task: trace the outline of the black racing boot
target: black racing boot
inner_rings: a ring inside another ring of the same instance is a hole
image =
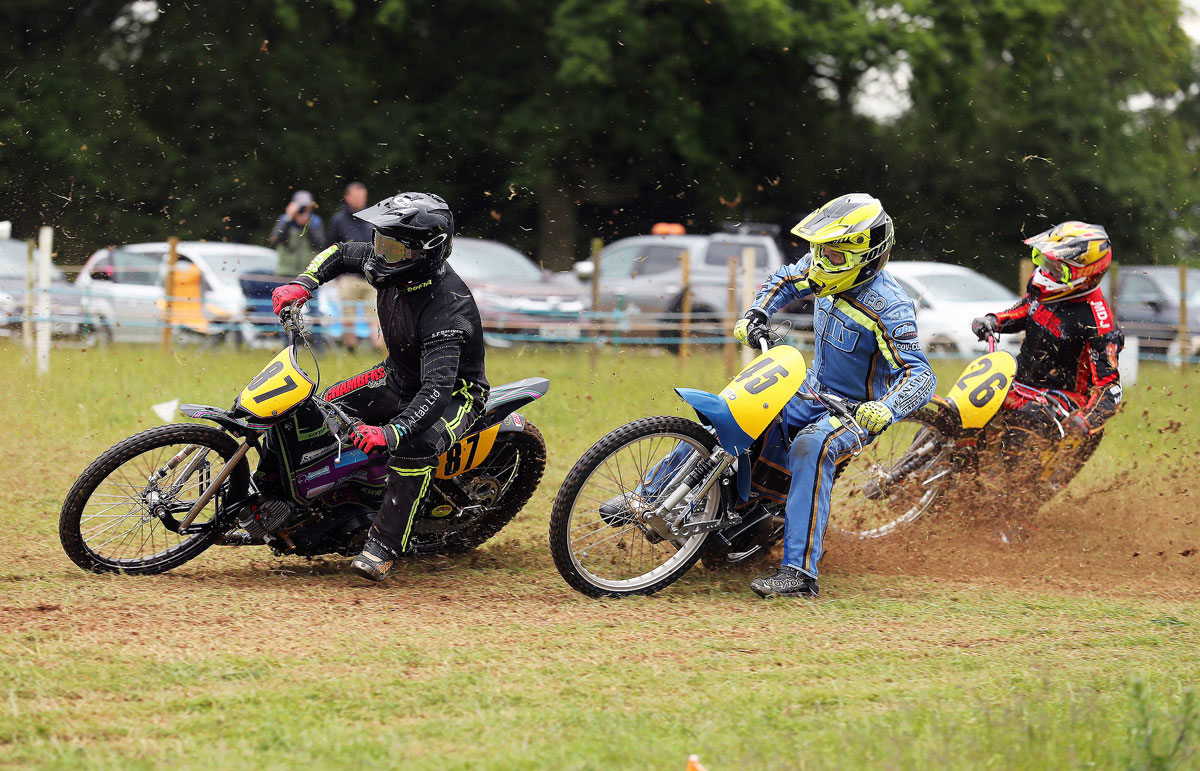
[[[819,594],[817,580],[808,576],[792,566],[783,565],[769,574],[757,577],[750,584],[750,588],[761,597],[766,598],[781,596],[793,597],[816,598]]]
[[[361,576],[369,580],[377,582],[383,581],[388,575],[395,561],[395,553],[372,534],[370,533],[361,553],[351,561],[351,569]]]
[[[598,511],[603,521],[611,527],[619,527],[630,522],[632,517],[629,507],[629,498],[633,493],[620,493],[599,506]]]

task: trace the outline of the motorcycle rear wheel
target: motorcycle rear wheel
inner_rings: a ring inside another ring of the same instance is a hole
[[[494,536],[511,521],[528,502],[538,487],[545,470],[547,454],[544,438],[533,424],[526,421],[523,431],[500,433],[490,456],[476,468],[450,480],[438,480],[425,511],[414,524],[410,540],[411,553],[421,556],[462,554],[474,550]],[[475,516],[459,519],[461,508],[440,518],[430,517],[429,512],[442,502],[437,492],[439,485],[458,484],[491,501]]]
[[[830,525],[835,531],[862,539],[882,538],[893,534],[931,509],[950,482],[949,451],[951,442],[923,411],[918,411],[892,425],[856,457],[849,459],[839,470],[831,496]],[[898,478],[890,477],[900,471]]]
[[[96,573],[157,574],[173,569],[202,553],[229,528],[224,503],[245,498],[249,483],[249,465],[243,458],[216,494],[200,512],[187,533],[178,532],[179,524],[211,480],[240,447],[236,439],[214,427],[182,422],[149,428],[118,443],[90,463],[68,492],[60,514],[59,537],[67,556],[80,568]],[[176,453],[188,447],[194,448],[188,458],[154,482],[149,481]],[[196,452],[202,453],[199,464],[192,465]],[[191,466],[192,472],[186,479],[179,476]]]
[[[586,451],[569,472],[553,503],[548,538],[556,567],[566,582],[579,592],[592,597],[621,597],[653,594],[679,579],[695,564],[710,533],[704,532],[674,541],[662,539],[626,511],[602,513],[600,507],[620,498],[640,497],[637,488],[657,464],[681,443],[708,457],[715,445],[715,438],[696,423],[679,417],[662,416],[638,419],[607,434]],[[721,505],[719,489],[715,486],[705,495],[703,517],[716,517]]]

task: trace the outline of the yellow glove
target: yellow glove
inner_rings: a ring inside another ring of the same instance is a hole
[[[870,401],[862,404],[856,409],[855,418],[861,427],[872,434],[879,434],[890,425],[894,417],[890,409],[883,403],[879,401]]]
[[[733,337],[740,344],[756,349],[760,348],[760,340],[767,337],[768,329],[765,317],[760,312],[749,311],[745,317],[737,321],[733,329]]]

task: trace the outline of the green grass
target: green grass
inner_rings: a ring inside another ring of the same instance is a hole
[[[1037,538],[1002,564],[988,561],[999,545],[967,542],[979,570],[951,575],[936,569],[890,569],[899,552],[869,552],[871,570],[843,556],[824,572],[819,603],[760,602],[745,589],[753,571],[694,571],[659,596],[623,601],[591,601],[568,589],[553,569],[544,537],[550,502],[569,466],[598,436],[635,416],[686,412],[670,390],[675,384],[717,389],[725,382],[720,356],[695,354],[681,369],[674,358],[643,351],[603,352],[593,372],[586,350],[522,348],[488,352],[493,383],[539,374],[552,378],[550,395],[523,411],[547,435],[551,463],[535,501],[498,538],[467,558],[406,564],[383,586],[367,586],[344,572],[344,560],[276,559],[263,549],[212,550],[172,574],[138,579],[83,574],[66,559],[57,543],[56,514],[66,489],[89,459],[135,430],[158,423],[148,405],[171,398],[225,405],[271,354],[128,348],[54,352],[51,375],[37,379],[17,348],[0,347],[0,381],[8,398],[0,465],[0,764],[84,767],[343,766],[354,762],[418,768],[681,768],[692,752],[710,768],[1199,768],[1200,727],[1194,689],[1200,677],[1200,593],[1192,558],[1174,554],[1200,542],[1187,509],[1200,430],[1192,413],[1196,374],[1148,364],[1100,450],[1064,502],[1079,509],[1121,479],[1112,510],[1074,518],[1065,536],[1041,519]],[[1046,543],[1082,545],[1060,561],[1073,582],[1045,579]],[[372,359],[324,357],[325,385],[364,368]],[[914,535],[912,547],[931,550],[956,535],[953,522]],[[1110,562],[1127,561],[1093,580],[1072,564]],[[938,362],[942,393],[963,363]],[[1124,539],[1094,559],[1082,553],[1107,543],[1102,536]]]

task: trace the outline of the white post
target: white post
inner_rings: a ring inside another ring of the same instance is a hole
[[[756,293],[755,276],[755,250],[751,247],[745,247],[741,253],[741,265],[742,279],[741,290],[742,294],[741,301],[741,308],[743,312],[749,308],[754,299]],[[749,347],[742,346],[741,359],[743,367],[748,364],[757,355],[758,351],[752,351]]]
[[[49,318],[51,314],[50,282],[51,268],[51,256],[53,229],[47,226],[39,228],[38,271],[38,285],[36,335],[36,350],[37,374],[42,375],[48,373],[51,325]]]
[[[34,314],[34,290],[36,279],[35,243],[32,239],[26,242],[27,248],[27,257],[25,275],[25,286],[22,329],[25,354],[25,360],[27,363],[33,350],[34,342],[33,322]]]

